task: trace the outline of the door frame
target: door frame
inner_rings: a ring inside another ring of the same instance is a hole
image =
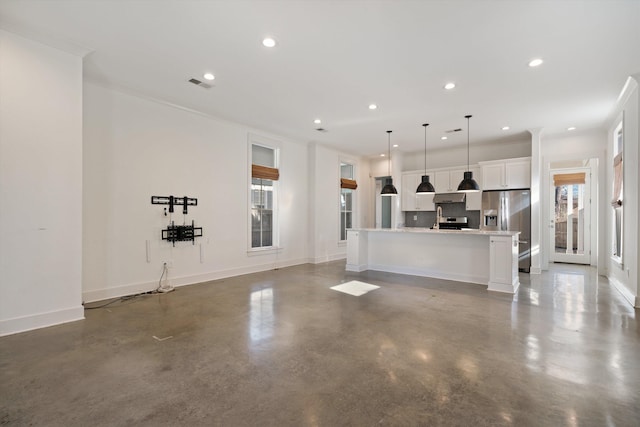
[[[589,265],[591,264],[591,255],[593,243],[591,230],[593,222],[592,213],[592,201],[591,177],[592,168],[588,165],[583,167],[559,168],[550,169],[548,177],[549,181],[548,229],[549,233],[549,262],[571,263]],[[559,173],[585,173],[584,203],[583,206],[584,218],[583,235],[584,249],[582,254],[562,253],[556,252],[555,243],[555,233],[556,229],[555,216],[555,189],[553,176]]]

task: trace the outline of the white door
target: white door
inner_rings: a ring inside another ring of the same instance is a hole
[[[550,236],[550,261],[567,263],[590,264],[590,234],[591,220],[590,215],[591,209],[590,168],[576,168],[574,169],[558,169],[550,171]]]

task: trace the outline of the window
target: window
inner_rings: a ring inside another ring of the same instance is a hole
[[[278,155],[277,149],[257,144],[251,143],[251,173],[250,196],[251,234],[251,249],[277,247],[277,231],[276,227],[277,209],[277,182],[279,178],[279,171],[277,167]]]
[[[613,137],[613,190],[611,203],[613,208],[612,235],[612,256],[615,261],[622,264],[623,234],[623,196],[624,192],[623,171],[623,120],[621,120],[614,130]]]
[[[346,241],[347,237],[347,229],[353,227],[354,190],[357,188],[357,184],[354,178],[355,174],[353,164],[341,162],[340,167],[340,232],[340,241]]]

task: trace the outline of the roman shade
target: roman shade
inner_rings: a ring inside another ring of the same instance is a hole
[[[622,205],[622,196],[623,170],[623,162],[622,153],[620,153],[614,157],[613,165],[614,167],[614,179],[613,198],[611,202],[612,206],[617,207]]]
[[[275,181],[279,179],[279,169],[260,165],[252,164],[252,178],[256,178],[273,180]]]
[[[583,171],[582,173],[574,173],[558,174],[554,174],[553,178],[554,180],[554,186],[570,185],[585,184],[585,179],[586,175]]]
[[[346,189],[350,189],[354,190],[357,189],[357,182],[354,180],[344,178],[340,178],[340,188]]]

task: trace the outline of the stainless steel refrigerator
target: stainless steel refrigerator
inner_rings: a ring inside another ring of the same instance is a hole
[[[484,191],[482,195],[482,207],[481,228],[485,230],[520,231],[519,240],[519,270],[529,272],[531,264],[531,199],[529,190],[514,190],[504,191],[498,190],[496,191]]]

